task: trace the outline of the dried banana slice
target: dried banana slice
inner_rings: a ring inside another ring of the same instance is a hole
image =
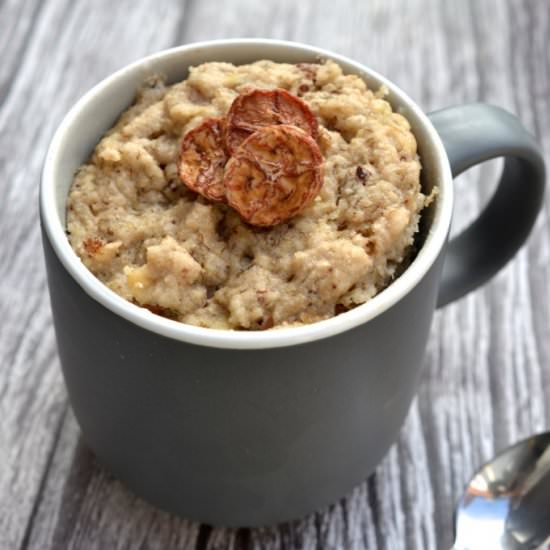
[[[243,141],[260,128],[264,126],[282,124],[297,126],[312,136],[314,140],[318,140],[318,123],[315,116],[305,102],[283,89],[266,90],[262,89],[257,89],[240,95],[233,101],[227,115],[226,136],[226,143],[228,151],[233,154]]]
[[[277,125],[262,127],[244,141],[227,163],[224,178],[227,203],[240,213],[243,219],[256,226],[274,226],[298,214],[315,198],[322,185],[322,156],[318,146],[314,139],[301,129],[290,125]]]
[[[225,191],[223,181],[224,168],[228,158],[225,147],[224,136],[225,119],[215,117],[206,119],[198,126],[187,133],[183,139],[180,154],[178,170],[180,178],[185,185],[192,190],[211,200],[221,202],[225,200]]]

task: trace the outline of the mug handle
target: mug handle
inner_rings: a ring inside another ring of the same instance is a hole
[[[428,114],[442,140],[448,156],[453,178],[474,165],[501,156],[505,157],[504,169],[497,189],[486,207],[472,224],[449,242],[443,267],[443,271],[437,306],[441,307],[459,298],[484,283],[499,271],[515,254],[529,235],[542,205],[545,185],[545,168],[542,152],[532,136],[526,131],[517,118],[501,108],[486,104],[477,103],[447,108]]]

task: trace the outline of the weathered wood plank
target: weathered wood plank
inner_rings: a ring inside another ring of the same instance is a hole
[[[0,71],[0,182],[3,199],[0,203],[0,231],[2,235],[2,253],[0,257],[0,313],[3,321],[0,333],[0,464],[0,548],[16,548],[31,541],[36,518],[42,517],[40,498],[51,469],[58,429],[66,407],[66,396],[56,355],[43,266],[37,214],[37,185],[44,153],[55,126],[76,98],[98,80],[122,65],[150,51],[171,45],[176,37],[175,21],[170,15],[182,7],[181,3],[142,3],[142,10],[134,10],[131,2],[97,4],[62,2],[19,2],[11,0],[0,7],[0,39],[3,55]],[[59,497],[63,495],[63,480],[57,477]],[[148,25],[152,17],[156,22],[155,26]]]
[[[51,133],[71,103],[90,86],[115,69],[144,54],[183,42],[225,37],[262,36],[304,41],[349,55],[392,78],[427,110],[480,99],[515,111],[540,140],[550,159],[550,57],[546,54],[550,15],[546,0],[485,0],[454,3],[431,0],[362,2],[322,0],[314,2],[236,0],[229,4],[220,0],[177,2],[74,2],[5,0],[0,6],[0,184],[5,199],[0,202],[0,233],[3,237],[0,259],[0,315],[3,320],[0,350],[0,548],[81,549],[120,548],[350,548],[376,550],[413,549],[434,550],[451,546],[453,506],[471,472],[497,449],[528,433],[550,427],[550,339],[550,234],[548,220],[549,197],[528,246],[489,286],[437,313],[427,353],[421,388],[399,439],[373,477],[331,507],[288,525],[254,530],[213,529],[170,516],[141,501],[105,472],[79,439],[79,431],[67,404],[54,345],[37,224],[36,193],[41,161]],[[459,177],[454,232],[465,226],[488,199],[500,163],[493,163]]]

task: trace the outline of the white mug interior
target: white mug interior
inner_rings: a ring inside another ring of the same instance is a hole
[[[54,250],[65,268],[88,295],[116,314],[139,326],[170,338],[198,345],[222,348],[245,349],[272,348],[299,344],[331,336],[365,323],[385,311],[413,289],[437,259],[446,241],[450,225],[453,199],[452,177],[443,144],[426,115],[404,92],[391,82],[368,68],[345,57],[317,48],[295,43],[274,40],[234,39],[196,43],[167,50],[150,56],[125,67],[99,83],[77,102],[62,121],[51,142],[43,169],[40,194],[40,208],[42,224]],[[132,102],[140,85],[151,74],[164,74],[169,83],[184,79],[190,66],[209,61],[224,61],[241,64],[263,59],[294,63],[315,61],[321,58],[331,58],[340,64],[346,73],[358,74],[374,89],[384,84],[389,90],[388,99],[394,109],[404,115],[410,123],[417,140],[422,164],[423,187],[427,192],[434,186],[438,187],[438,198],[423,215],[425,234],[420,250],[408,268],[386,288],[366,303],[335,317],[304,326],[258,331],[238,331],[203,328],[165,319],[127,301],[109,289],[86,268],[69,244],[65,230],[65,207],[67,195],[75,173],[79,166],[87,160],[101,137]]]

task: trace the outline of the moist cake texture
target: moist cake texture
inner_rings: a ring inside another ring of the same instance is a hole
[[[146,80],[135,101],[100,141],[88,162],[78,169],[67,202],[67,230],[70,243],[87,268],[112,290],[128,300],[161,315],[186,323],[211,328],[257,330],[306,324],[329,318],[365,302],[389,284],[410,259],[422,209],[431,200],[422,193],[416,140],[405,117],[393,111],[384,97],[385,89],[370,90],[359,76],[345,75],[335,62],[294,65],[260,61],[240,66],[215,61],[191,68],[186,80],[168,87],[158,75]],[[316,116],[319,126],[318,143],[323,156],[323,184],[315,200],[299,215],[270,228],[258,228],[248,224],[228,205],[208,200],[183,186],[178,174],[178,159],[183,136],[209,117],[224,117],[237,95],[254,88],[265,89],[282,88],[301,98]]]

